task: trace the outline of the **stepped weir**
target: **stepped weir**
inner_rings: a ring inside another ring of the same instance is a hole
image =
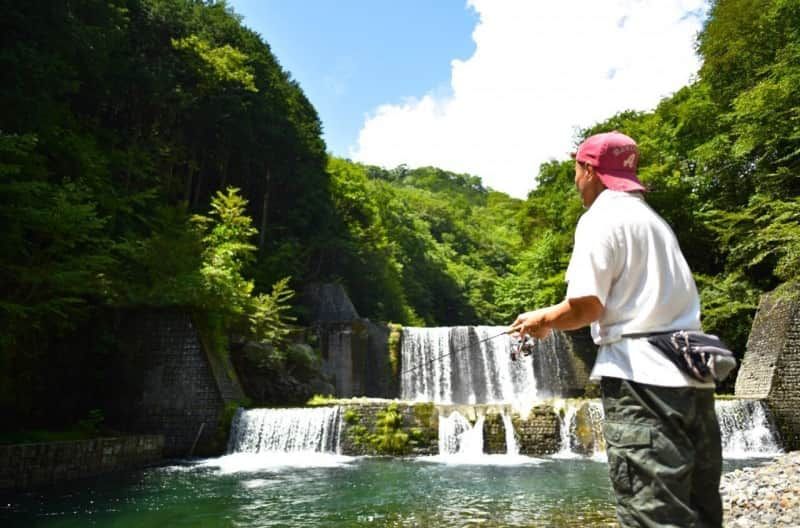
[[[438,328],[404,328],[401,347],[402,375],[400,380],[400,401],[374,400],[364,403],[353,400],[326,407],[298,409],[257,409],[238,412],[232,425],[228,453],[273,453],[371,454],[372,445],[381,444],[371,434],[387,427],[386,408],[400,406],[391,422],[406,425],[396,430],[401,442],[408,442],[407,454],[434,454],[471,460],[490,454],[523,455],[551,455],[557,458],[587,457],[604,460],[605,444],[602,431],[603,409],[598,399],[568,398],[564,377],[575,377],[565,335],[555,331],[548,339],[537,341],[533,355],[511,361],[511,337],[501,334],[505,327],[442,327]],[[765,457],[779,453],[781,449],[766,406],[758,400],[719,399],[716,406],[723,442],[723,455],[727,458]]]

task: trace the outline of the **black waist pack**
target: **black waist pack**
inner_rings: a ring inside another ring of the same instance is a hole
[[[638,338],[644,337],[671,360],[678,368],[696,380],[705,382],[713,380],[719,382],[725,379],[736,366],[736,361],[732,352],[717,336],[698,331],[679,330],[675,331],[623,335],[622,337]]]

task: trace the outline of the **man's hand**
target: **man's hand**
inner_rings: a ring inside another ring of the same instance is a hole
[[[605,308],[596,296],[588,296],[563,301],[559,304],[520,314],[509,328],[509,333],[523,336],[530,335],[539,339],[545,338],[553,327],[560,330],[573,330],[583,327],[600,318]]]
[[[521,336],[530,335],[538,339],[542,339],[546,338],[552,328],[545,321],[545,317],[550,308],[543,308],[541,309],[519,314],[514,322],[509,329],[509,333],[521,335]]]

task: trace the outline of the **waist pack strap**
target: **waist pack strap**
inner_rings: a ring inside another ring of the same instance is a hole
[[[644,338],[656,336],[669,334],[673,334],[681,330],[664,330],[666,331],[648,332],[634,333],[624,334],[619,337],[623,338]]]

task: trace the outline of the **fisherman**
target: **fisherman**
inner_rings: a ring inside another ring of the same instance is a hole
[[[700,330],[700,302],[692,274],[670,227],[643,199],[644,188],[637,176],[639,152],[634,140],[617,131],[594,135],[583,141],[575,154],[575,184],[586,209],[576,227],[574,247],[566,274],[568,286],[564,302],[518,315],[509,331],[542,339],[553,329],[572,330],[591,325],[592,337],[600,350],[589,378],[600,383],[605,419],[603,428],[607,449],[609,472],[615,494],[617,518],[623,527],[722,527],[722,509],[719,487],[721,472],[721,446],[719,428],[714,410],[714,381],[699,381],[687,375],[642,336],[669,330]]]

